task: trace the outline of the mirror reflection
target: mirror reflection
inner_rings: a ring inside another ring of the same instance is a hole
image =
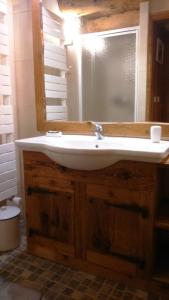
[[[82,120],[107,121],[111,122],[114,121],[128,121],[130,122],[135,120],[135,101],[136,55],[136,33],[132,31],[121,31],[116,33],[110,33],[106,35],[96,35],[84,40],[82,51],[82,97],[81,114]]]
[[[71,15],[63,19],[46,8],[44,0],[41,11],[42,17],[43,43],[44,79],[44,85],[45,89],[44,94],[46,121],[52,121],[56,120],[63,121],[85,121],[90,120],[102,122],[125,122],[140,121],[139,117],[138,92],[137,79],[138,67],[138,27],[132,27],[90,34],[79,34],[80,26],[79,18]]]

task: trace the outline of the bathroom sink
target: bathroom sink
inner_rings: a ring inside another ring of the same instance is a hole
[[[150,139],[149,139],[118,137],[105,137],[101,140],[97,140],[95,136],[75,135],[64,135],[56,137],[43,136],[19,140],[16,141],[16,145],[23,150],[38,151],[45,153],[50,158],[61,165],[69,168],[83,170],[95,170],[104,168],[112,165],[120,160],[130,160],[150,162],[159,162],[169,154],[169,141],[160,141],[160,143],[152,143]]]

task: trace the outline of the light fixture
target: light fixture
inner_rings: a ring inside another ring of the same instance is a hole
[[[64,44],[68,46],[68,45],[72,45],[74,40],[78,37],[80,30],[80,20],[78,16],[74,13],[65,13],[64,15],[63,13],[64,23],[64,34],[65,42]]]
[[[91,34],[93,35],[87,35],[83,37],[83,47],[90,52],[94,54],[95,53],[102,52],[105,48],[105,42],[104,38],[101,37],[97,35]]]

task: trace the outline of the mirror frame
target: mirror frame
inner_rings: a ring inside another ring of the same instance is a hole
[[[92,134],[94,130],[94,126],[92,121],[86,121],[82,122],[76,121],[48,121],[46,120],[44,104],[45,91],[44,84],[43,56],[43,42],[41,30],[41,25],[40,4],[39,0],[32,0],[32,22],[33,44],[33,52],[34,70],[35,92],[36,113],[37,123],[37,130],[41,132],[46,132],[50,130],[55,131],[61,131],[65,133],[86,134]],[[162,126],[162,136],[169,139],[169,123],[149,122],[100,122],[103,126],[104,131],[106,135],[122,136],[149,137],[150,127],[154,124],[158,124]],[[149,75],[149,83],[150,81],[151,74],[150,67],[148,71]],[[148,107],[150,104],[148,101]]]

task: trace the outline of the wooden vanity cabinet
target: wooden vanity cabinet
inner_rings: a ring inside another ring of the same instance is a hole
[[[25,192],[27,225],[28,249],[31,253],[48,258],[72,264],[86,270],[91,270],[102,275],[102,270],[107,270],[110,276],[112,272],[135,278],[149,278],[152,270],[153,248],[153,225],[157,175],[155,165],[151,164],[135,162],[121,161],[111,167],[95,171],[81,171],[68,169],[58,165],[42,153],[25,151],[23,152],[24,161]]]

